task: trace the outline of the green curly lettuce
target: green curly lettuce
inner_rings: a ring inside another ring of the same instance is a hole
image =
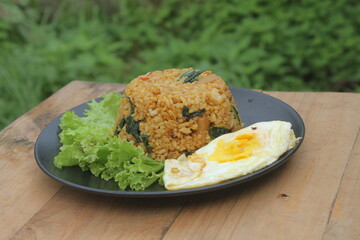
[[[111,135],[111,129],[113,128],[122,95],[118,93],[110,93],[103,96],[103,100],[99,102],[95,101],[88,103],[89,109],[85,110],[84,117],[77,116],[74,112],[68,111],[64,113],[60,120],[60,125],[61,131],[59,135],[62,145],[59,153],[54,160],[54,165],[59,168],[74,166],[78,166],[84,171],[89,170],[92,174],[105,180],[113,179],[117,182],[120,189],[124,189],[143,190],[157,181],[162,185],[163,166],[163,162],[156,161],[151,158],[146,156],[142,148],[136,147],[131,143]]]

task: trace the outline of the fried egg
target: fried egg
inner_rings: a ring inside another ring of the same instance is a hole
[[[299,140],[293,132],[291,123],[283,121],[270,121],[266,122],[259,122],[235,132],[223,135],[215,139],[205,146],[199,149],[187,158],[184,154],[177,159],[169,159],[165,160],[164,173],[163,181],[167,190],[176,190],[201,187],[218,183],[252,173],[269,165],[276,161],[282,154],[294,147]]]

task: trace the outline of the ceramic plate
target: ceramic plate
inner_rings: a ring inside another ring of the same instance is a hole
[[[143,191],[120,190],[115,181],[106,181],[94,176],[88,171],[83,171],[78,167],[65,167],[61,169],[56,168],[53,163],[54,158],[59,152],[60,144],[58,135],[60,131],[59,125],[61,114],[42,130],[35,145],[35,158],[39,166],[47,175],[64,184],[78,189],[103,194],[127,197],[161,197],[172,196],[189,195],[213,191],[228,188],[255,179],[276,169],[288,160],[297,150],[303,141],[305,132],[305,127],[302,119],[298,113],[288,105],[280,100],[266,94],[242,88],[230,87],[232,93],[245,126],[261,121],[280,120],[291,122],[295,135],[302,138],[294,148],[284,154],[276,161],[272,164],[251,174],[214,185],[190,189],[172,191],[168,191],[162,186],[156,183],[147,189]],[[87,107],[87,103],[84,103],[69,110],[76,112],[77,115],[82,116],[84,111]]]

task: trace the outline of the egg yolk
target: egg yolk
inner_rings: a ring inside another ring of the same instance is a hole
[[[211,161],[226,162],[235,161],[246,158],[251,157],[253,150],[259,148],[259,142],[256,138],[257,134],[255,133],[244,133],[246,134],[241,134],[237,136],[234,140],[228,142],[224,142],[224,140],[220,139],[214,152],[209,156],[209,160]]]

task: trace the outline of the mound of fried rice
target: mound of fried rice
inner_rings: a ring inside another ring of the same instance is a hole
[[[154,71],[138,77],[131,81],[126,88],[118,112],[114,133],[122,139],[126,139],[141,147],[153,158],[157,160],[163,160],[171,158],[176,158],[183,154],[190,154],[211,141],[211,128],[226,129],[230,131],[237,131],[243,127],[232,94],[223,79],[209,71],[201,71],[190,68],[184,69],[170,69],[162,71]]]

